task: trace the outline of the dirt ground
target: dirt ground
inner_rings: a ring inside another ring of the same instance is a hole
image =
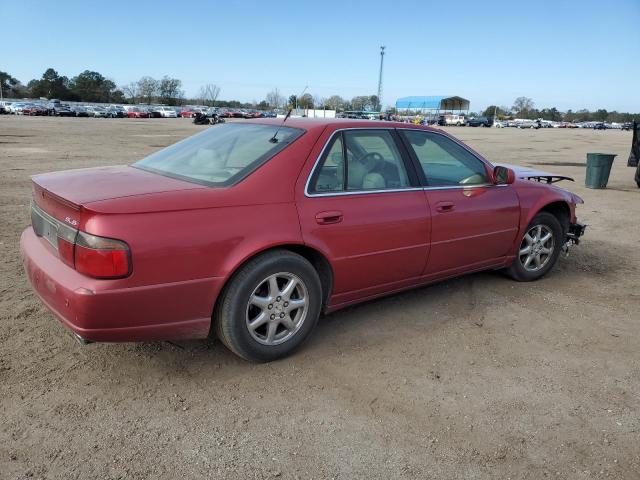
[[[578,217],[590,225],[583,243],[546,278],[533,284],[516,283],[497,273],[482,273],[374,301],[324,317],[311,341],[293,357],[263,366],[241,361],[215,341],[168,343],[79,345],[32,294],[22,270],[18,248],[19,234],[28,224],[29,176],[39,172],[131,162],[202,129],[183,119],[164,120],[32,118],[0,116],[0,478],[131,479],[223,478],[378,479],[565,479],[640,479],[640,192],[626,163],[632,134],[620,131],[451,128],[452,132],[492,160],[531,166],[575,176],[576,182],[563,185],[585,198]],[[590,191],[583,186],[585,154],[589,151],[618,153],[608,189]]]

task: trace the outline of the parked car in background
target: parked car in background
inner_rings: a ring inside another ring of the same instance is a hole
[[[105,108],[100,106],[90,105],[86,106],[85,107],[85,108],[88,114],[88,116],[92,117],[101,118],[106,118],[107,116],[107,112]]]
[[[149,118],[149,112],[140,108],[141,107],[133,107],[128,109],[127,116],[129,118]]]
[[[22,108],[21,115],[34,116],[43,116],[48,115],[48,109],[42,105],[36,104],[31,104]]]
[[[526,120],[521,120],[517,121],[517,127],[521,129],[536,129],[540,127],[540,126],[537,121],[532,120],[524,119]]]
[[[445,114],[444,115],[440,115],[438,121],[438,125],[443,126],[461,126],[465,125],[466,118],[461,115]]]
[[[209,107],[205,113],[207,117],[211,118],[215,116],[217,117],[220,116],[220,109],[217,107]]]
[[[11,104],[9,108],[10,112],[11,113],[17,115],[21,115],[22,113],[23,108],[33,105],[31,103],[25,102],[18,102]]]
[[[89,113],[85,107],[81,105],[75,105],[71,107],[71,111],[75,114],[76,117],[88,117]]]
[[[491,127],[493,124],[493,120],[494,119],[483,116],[479,117],[472,118],[467,120],[467,126],[474,127],[480,127],[478,126],[487,127]]]
[[[621,125],[621,130],[625,131],[629,131],[633,130],[633,122],[626,122]]]
[[[49,103],[47,106],[47,114],[54,116],[75,116],[75,114],[68,105],[64,104],[56,103]]]
[[[174,108],[167,106],[160,106],[156,107],[156,112],[159,112],[161,117],[166,118],[177,118],[177,114]]]
[[[394,122],[291,119],[284,126],[281,120],[252,120],[209,128],[129,166],[88,168],[33,176],[31,224],[21,235],[21,253],[28,279],[45,304],[82,341],[141,341],[217,337],[237,355],[255,362],[271,361],[290,354],[310,336],[322,311],[329,312],[376,297],[481,270],[504,270],[517,281],[537,281],[553,268],[564,246],[578,241],[585,228],[576,219],[576,207],[583,200],[551,183],[567,177],[520,167],[495,165],[441,130]]]
[[[602,122],[599,122],[593,125],[593,127],[594,130],[605,130],[607,129],[607,125],[606,124]]]
[[[149,118],[162,118],[162,114],[159,110],[159,107],[153,106],[147,106],[145,107],[139,107],[142,109],[147,111],[149,115]]]
[[[196,111],[188,107],[186,107],[182,109],[179,115],[182,118],[191,118],[195,117],[196,113]]]
[[[124,118],[128,115],[127,114],[126,110],[121,106],[116,105],[112,105],[106,108],[107,117],[112,118]]]

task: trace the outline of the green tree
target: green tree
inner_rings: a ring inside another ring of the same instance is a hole
[[[169,77],[165,75],[158,83],[158,95],[160,102],[169,105],[174,105],[181,96],[182,92],[181,91],[182,82],[178,79]]]
[[[106,103],[111,101],[116,88],[116,86],[114,82],[106,78],[99,73],[94,71],[85,70],[70,81],[70,91],[76,95],[79,100],[89,102],[102,102]]]
[[[601,122],[605,122],[607,120],[608,114],[608,113],[606,109],[598,109],[597,111],[593,113],[593,118],[597,121]]]
[[[495,105],[490,105],[484,110],[482,115],[488,118],[493,118],[494,116],[498,117],[506,115],[506,111],[499,107]]]
[[[370,95],[368,104],[371,105],[371,109],[378,111],[380,111],[381,107],[379,99],[377,95]]]
[[[2,93],[2,97],[7,97],[16,96],[16,92],[21,86],[20,82],[15,78],[6,72],[0,70],[0,86]]]
[[[539,116],[544,119],[546,120],[555,121],[561,121],[562,119],[562,114],[554,107],[550,108],[545,108],[539,111]]]
[[[314,107],[314,103],[312,95],[308,93],[303,94],[298,101],[298,104],[299,108],[308,109],[313,109]]]
[[[29,82],[28,87],[31,96],[36,98],[43,97],[50,99],[56,99],[67,100],[71,99],[71,93],[68,87],[69,83],[68,77],[60,76],[57,71],[52,68],[48,68],[42,76],[40,80],[33,80]]]
[[[575,121],[579,122],[583,122],[590,121],[591,119],[591,113],[586,109],[579,109],[575,114]]]

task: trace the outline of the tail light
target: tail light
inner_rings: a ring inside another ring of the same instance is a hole
[[[74,256],[75,264],[75,269],[79,272],[92,277],[99,278],[118,278],[128,276],[131,272],[131,268],[130,251],[128,245],[122,241],[93,235],[83,232],[78,232],[75,242],[75,252]]]
[[[36,235],[43,238],[55,248],[61,261],[81,273],[91,277],[103,279],[125,277],[131,274],[132,270],[131,256],[129,246],[124,241],[92,235],[74,228],[43,211],[34,201],[31,207],[31,218],[34,231]]]
[[[77,234],[77,230],[70,227],[62,223],[58,223],[57,228],[57,243],[59,258],[65,263],[73,268],[74,266],[74,247]]]

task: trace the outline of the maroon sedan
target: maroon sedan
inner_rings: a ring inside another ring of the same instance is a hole
[[[39,105],[28,105],[30,106],[25,106],[22,110],[22,114],[26,116],[43,116],[48,114],[47,109]]]
[[[149,118],[150,116],[149,112],[140,108],[136,107],[132,107],[134,108],[130,108],[127,112],[127,117],[130,118]]]
[[[321,312],[330,312],[355,303],[467,273],[500,268],[519,281],[537,280],[552,269],[564,245],[577,242],[584,230],[574,211],[581,199],[551,183],[564,177],[536,171],[495,166],[465,145],[438,129],[388,122],[291,119],[283,125],[281,120],[258,120],[212,127],[129,166],[84,169],[33,176],[32,226],[24,231],[20,242],[24,266],[35,291],[60,320],[83,341],[131,341],[203,338],[215,333],[233,352],[250,361],[268,361],[287,355],[309,337]]]

